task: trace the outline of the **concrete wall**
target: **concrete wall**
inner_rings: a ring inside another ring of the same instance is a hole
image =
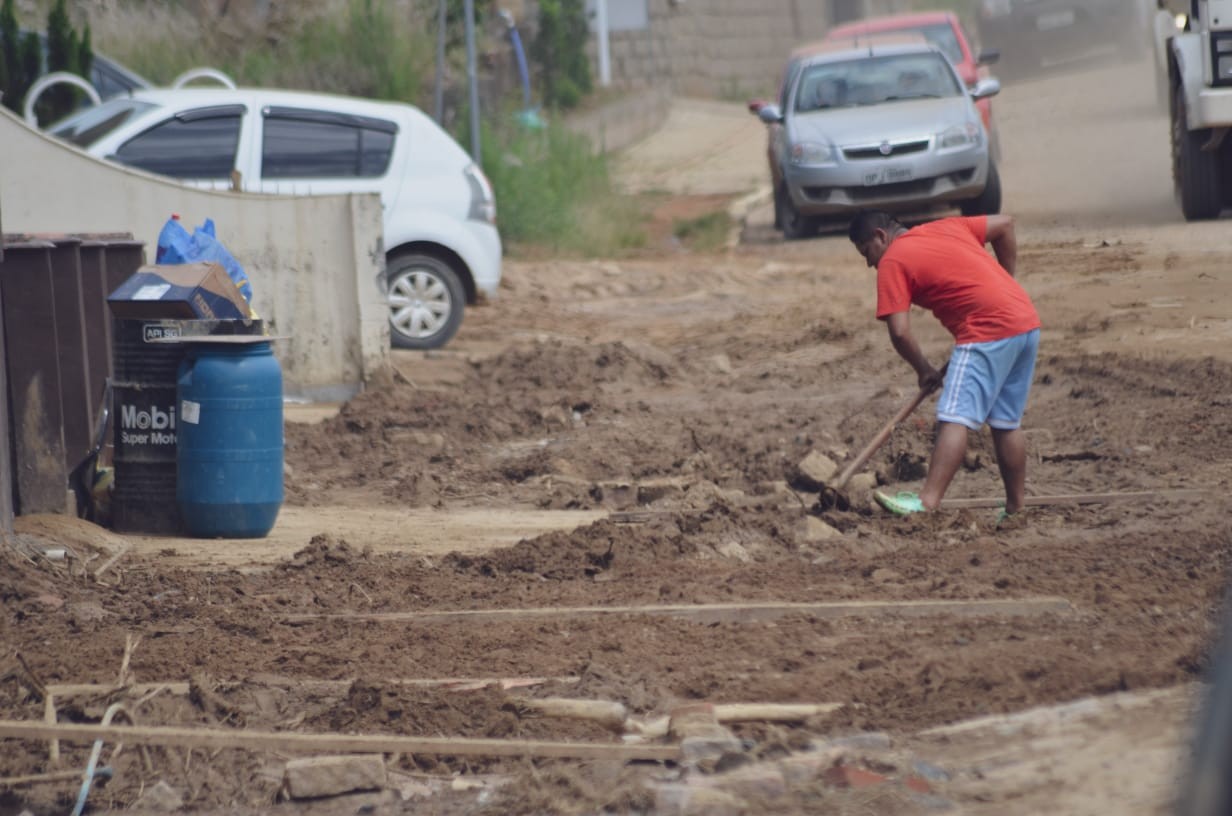
[[[162,178],[97,160],[29,126],[5,110],[0,115],[0,205],[7,233],[127,232],[147,244],[147,260],[152,263],[158,232],[171,213],[178,213],[190,230],[209,217],[215,221],[218,237],[244,267],[254,290],[253,305],[275,335],[287,337],[274,343],[282,367],[286,394],[320,400],[340,400],[352,395],[389,360],[388,308],[381,286],[383,264],[381,205],[376,194],[312,197],[274,197],[197,190]]]
[[[836,0],[648,0],[649,28],[641,31],[615,31],[608,36],[613,85],[627,89],[666,84],[676,95],[713,97],[738,100],[775,90],[779,73],[791,48],[821,38],[839,17],[851,16],[852,1],[837,7]],[[854,7],[865,15],[892,13],[906,8],[904,0],[856,0]],[[595,77],[599,77],[596,41],[592,38],[590,48]]]

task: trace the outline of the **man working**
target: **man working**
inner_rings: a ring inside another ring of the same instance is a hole
[[[929,363],[911,332],[909,309],[914,304],[930,310],[956,339],[937,409],[939,428],[925,483],[920,493],[874,494],[877,502],[899,515],[937,509],[966,452],[968,429],[979,430],[986,422],[991,428],[995,451],[1006,493],[1005,514],[1021,511],[1025,498],[1026,444],[1020,425],[1030,390],[1038,348],[1040,319],[1029,297],[1015,279],[1016,241],[1012,217],[1001,215],[943,219],[908,229],[887,212],[863,211],[850,222],[849,238],[870,266],[877,269],[877,318],[886,321],[892,346],[916,372],[921,389],[932,389],[941,384],[942,374]],[[983,248],[991,243],[996,260]]]

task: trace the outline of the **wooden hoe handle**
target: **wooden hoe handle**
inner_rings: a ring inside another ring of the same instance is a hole
[[[934,386],[929,388],[922,388],[909,403],[902,408],[897,413],[860,452],[852,462],[841,472],[833,486],[837,490],[842,489],[851,478],[886,441],[898,425],[915,411],[918,406],[940,386]],[[940,369],[940,374],[943,379],[949,362]]]

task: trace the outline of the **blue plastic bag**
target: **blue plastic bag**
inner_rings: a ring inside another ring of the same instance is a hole
[[[252,289],[250,281],[239,263],[216,237],[214,222],[209,218],[191,234],[182,226],[176,216],[172,216],[164,225],[159,234],[155,260],[156,264],[179,264],[209,261],[221,264],[246,300],[251,303]]]

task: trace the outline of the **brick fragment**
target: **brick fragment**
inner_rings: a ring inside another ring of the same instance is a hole
[[[887,777],[855,766],[843,765],[835,765],[824,772],[822,776],[825,781],[833,787],[858,789],[876,786],[889,781]]]

